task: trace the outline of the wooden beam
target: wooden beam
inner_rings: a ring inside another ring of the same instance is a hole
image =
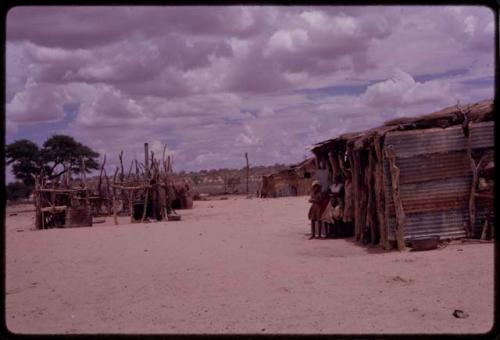
[[[44,212],[61,212],[66,210],[67,208],[66,204],[61,206],[54,206],[41,208],[41,211]]]

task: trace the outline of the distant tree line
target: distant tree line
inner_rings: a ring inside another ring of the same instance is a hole
[[[220,179],[225,188],[230,191],[232,191],[242,182],[245,177],[246,167],[242,167],[241,169],[233,169],[225,168],[206,170],[195,171],[187,173],[187,174],[192,180],[195,185],[202,184],[204,179],[208,178],[213,180]],[[260,178],[261,176],[285,169],[290,166],[283,164],[278,163],[268,166],[256,166],[250,167],[250,178]]]

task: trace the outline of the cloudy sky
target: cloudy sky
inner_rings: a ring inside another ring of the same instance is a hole
[[[174,171],[230,167],[241,168],[245,164],[244,153],[248,151],[251,164],[295,163],[304,159],[310,145],[348,131],[357,131],[376,126],[391,118],[426,113],[457,103],[469,103],[494,97],[494,13],[485,7],[474,6],[406,7],[241,7],[232,7],[17,7],[8,12],[6,32],[6,143],[26,137],[40,144],[54,133],[68,134],[108,157],[110,170],[117,164],[119,151],[124,149],[127,164],[134,158],[143,159],[143,143],[147,142],[159,155],[165,142],[174,159]]]

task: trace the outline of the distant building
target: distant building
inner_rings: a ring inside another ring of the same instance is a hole
[[[315,177],[316,168],[314,156],[298,164],[291,166],[288,168],[271,174],[262,176],[262,181],[260,193],[260,197],[266,198],[267,197],[272,197],[295,196],[308,195],[313,181]]]

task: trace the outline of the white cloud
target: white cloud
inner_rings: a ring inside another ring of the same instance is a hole
[[[426,103],[431,105],[448,102],[452,96],[448,83],[440,80],[431,81],[420,83],[415,81],[411,75],[397,68],[390,79],[376,83],[368,87],[366,91],[360,98],[365,105],[375,107],[381,109],[389,109],[397,107],[402,107]]]
[[[309,39],[307,31],[300,29],[289,30],[291,31],[283,30],[279,30],[273,33],[264,49],[263,55],[268,56],[278,51],[294,52],[299,50],[307,44]]]
[[[117,153],[123,148],[127,158],[142,157],[143,142],[149,141],[151,148],[161,153],[164,142],[169,144],[169,152],[175,155],[177,169],[241,166],[242,156],[247,150],[256,164],[289,163],[302,160],[305,146],[340,133],[369,128],[395,116],[426,113],[454,103],[480,100],[493,95],[493,87],[483,83],[494,76],[494,17],[489,9],[477,6],[415,7],[380,6],[366,7],[253,7],[221,8],[153,8],[139,7],[114,9],[98,8],[34,8],[9,12],[6,51],[7,136],[12,137],[27,123],[55,121],[62,119],[64,103],[79,103],[76,118],[63,130],[111,157],[110,167],[116,165]],[[420,76],[442,74],[438,79],[422,81]],[[336,90],[310,91],[311,95],[302,89],[332,88]]]
[[[26,123],[45,122],[56,121],[64,117],[63,106],[70,98],[67,92],[55,86],[45,85],[37,85],[28,87],[21,91],[16,93],[10,102],[6,106],[6,110],[8,114],[8,120],[18,123]]]

